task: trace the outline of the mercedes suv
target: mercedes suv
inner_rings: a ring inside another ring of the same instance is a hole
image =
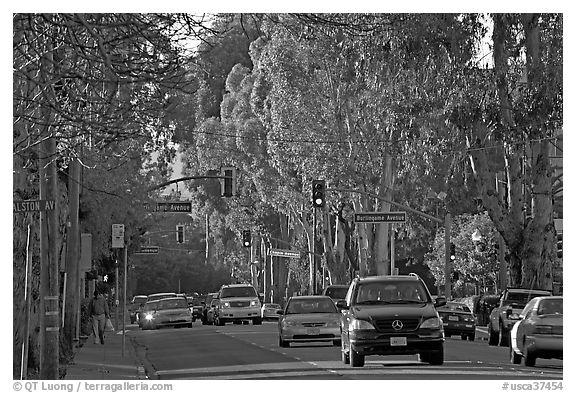
[[[227,322],[241,323],[246,320],[251,320],[253,325],[258,325],[262,324],[261,311],[261,304],[257,293],[253,286],[248,284],[232,284],[221,286],[218,297],[220,299],[219,304],[216,310],[215,319],[215,324],[222,327]]]
[[[354,367],[363,367],[366,355],[404,355],[419,354],[421,361],[436,365],[444,364],[444,335],[442,322],[435,308],[446,304],[445,297],[439,297],[433,300],[424,282],[415,273],[405,276],[376,276],[354,279],[349,289],[345,300],[337,302],[337,306],[342,310],[341,329],[341,343],[342,361]]]

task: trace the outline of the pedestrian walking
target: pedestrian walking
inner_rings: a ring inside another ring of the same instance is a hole
[[[94,291],[94,296],[91,300],[89,306],[89,311],[91,318],[94,337],[94,343],[96,344],[99,342],[104,345],[104,333],[105,329],[106,321],[110,316],[108,305],[106,300],[102,294],[97,290]]]

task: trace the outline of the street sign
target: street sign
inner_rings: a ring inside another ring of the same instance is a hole
[[[124,248],[124,224],[112,224],[112,248]]]
[[[300,253],[301,252],[297,251],[282,249],[272,249],[270,250],[271,256],[274,256],[290,258],[300,258]]]
[[[136,254],[158,254],[159,250],[159,247],[157,246],[146,246],[148,247],[143,247],[139,250],[134,253]]]
[[[191,202],[156,202],[152,204],[145,204],[145,209],[154,212],[159,212],[180,213],[192,213],[192,206]]]
[[[55,206],[55,200],[30,200],[28,201],[13,201],[13,213],[20,213],[41,211],[50,210],[54,210]]]
[[[356,223],[383,223],[406,222],[406,211],[396,211],[394,212],[370,212],[354,213],[354,219]]]

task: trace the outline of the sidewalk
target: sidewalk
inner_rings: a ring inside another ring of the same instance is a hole
[[[124,350],[124,356],[122,356],[122,331],[106,332],[104,345],[94,343],[93,335],[87,338],[82,346],[75,348],[75,354],[73,363],[66,366],[66,374],[64,379],[69,380],[117,380],[146,379],[145,370],[143,366],[137,358],[135,349],[130,338],[130,330],[126,331]]]

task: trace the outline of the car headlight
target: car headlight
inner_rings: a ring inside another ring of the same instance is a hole
[[[154,316],[152,315],[154,314],[148,313],[145,315],[145,319],[149,321],[153,320]]]
[[[285,327],[296,326],[299,324],[295,321],[289,320],[286,320],[286,319],[282,321],[282,326]]]
[[[352,319],[349,325],[349,331],[352,330],[375,330],[375,328],[372,324],[367,321],[353,318],[355,319]]]
[[[442,326],[440,318],[433,317],[426,320],[421,324],[420,328],[431,329],[438,329]]]
[[[255,307],[258,306],[259,308],[259,301],[257,300],[252,300],[250,304],[251,307]]]
[[[326,325],[328,327],[336,327],[340,326],[340,321],[338,320],[334,320],[332,321],[328,321]]]
[[[223,308],[228,308],[230,307],[230,303],[228,302],[224,302],[220,304],[220,307]]]

